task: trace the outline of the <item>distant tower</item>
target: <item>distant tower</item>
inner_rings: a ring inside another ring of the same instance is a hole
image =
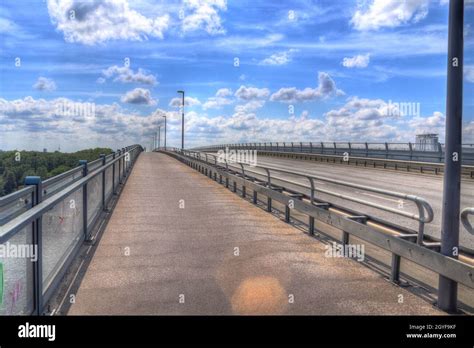
[[[419,134],[417,135],[416,136],[416,147],[415,147],[417,151],[438,151],[439,147],[439,141],[438,134]]]

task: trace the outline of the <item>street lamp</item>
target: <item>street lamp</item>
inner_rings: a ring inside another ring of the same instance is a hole
[[[185,96],[185,92],[181,90],[178,90],[177,92],[178,94],[182,94],[182,141],[181,148],[183,151],[184,147],[184,110]]]
[[[161,116],[164,117],[165,121],[165,127],[164,146],[166,152],[166,145],[167,147],[166,138],[167,129],[166,125],[167,123],[167,119],[166,115]]]

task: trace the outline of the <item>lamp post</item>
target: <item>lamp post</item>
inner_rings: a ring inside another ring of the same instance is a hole
[[[449,6],[448,52],[447,90],[446,109],[446,125],[445,158],[441,235],[441,254],[458,259],[459,239],[460,199],[462,136],[463,55],[463,36],[464,0],[451,0]],[[445,311],[454,313],[457,309],[457,282],[440,274],[438,290],[438,307]]]
[[[178,90],[177,93],[182,95],[182,137],[181,148],[183,151],[184,147],[184,110],[185,96],[185,92],[181,90]]]
[[[164,117],[165,121],[164,134],[164,148],[166,152],[167,140],[166,142],[167,136],[167,128],[166,123],[167,125],[167,119],[166,115],[161,116]]]

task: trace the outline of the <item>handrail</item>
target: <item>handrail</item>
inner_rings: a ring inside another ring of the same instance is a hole
[[[47,198],[43,201],[17,217],[11,220],[2,226],[0,226],[0,244],[4,243],[9,238],[34,220],[41,216],[48,211],[56,204],[69,195],[82,187],[91,180],[127,155],[124,153],[119,156],[85,176],[75,182],[52,196]],[[136,149],[134,148],[130,150]]]
[[[259,168],[266,171],[267,181],[267,186],[271,188],[271,176],[270,171],[273,171],[305,178],[309,180],[311,188],[291,180],[275,177],[272,178],[284,182],[311,190],[311,200],[313,203],[314,197],[314,192],[320,192],[368,206],[418,221],[418,227],[417,244],[422,245],[423,241],[425,224],[433,221],[434,217],[433,209],[427,200],[419,196],[408,194],[352,183],[309,174],[301,172],[297,172],[269,166],[260,166],[262,165],[249,166],[245,163],[240,162],[236,162],[237,164],[255,168]],[[313,180],[316,180],[338,185],[362,190],[370,192],[411,201],[417,206],[418,214],[414,214],[350,196],[315,187]],[[246,171],[252,173],[259,175],[265,175],[246,168]],[[199,154],[199,160],[201,152],[197,151],[187,151]],[[238,168],[237,166],[231,165],[233,167]]]
[[[272,151],[273,152],[278,151],[288,153],[296,153],[299,151],[306,154],[317,154],[336,155],[344,151],[348,152],[351,156],[359,154],[366,158],[372,158],[378,156],[383,156],[387,159],[391,158],[405,158],[410,161],[422,158],[434,163],[442,163],[444,156],[444,145],[440,143],[434,144],[430,148],[420,147],[422,144],[407,142],[409,143],[392,143],[382,142],[378,143],[358,142],[274,142],[268,143],[254,143],[226,144],[196,147],[192,150],[201,151],[209,151],[230,148],[228,149],[244,148],[248,150]],[[474,144],[461,144],[466,153],[463,153],[463,163],[474,165]]]
[[[466,208],[461,211],[461,221],[464,227],[470,234],[474,234],[474,228],[473,224],[469,221],[469,215],[474,215],[474,207],[470,207],[472,208]]]
[[[108,210],[109,203],[119,187],[129,175],[130,171],[143,148],[139,145],[124,147],[111,155],[107,162],[107,156],[103,156],[97,161],[93,161],[98,167],[93,169],[89,167],[87,161],[81,161],[81,166],[46,181],[51,185],[70,176],[82,168],[82,176],[65,183],[54,190],[48,195],[43,195],[42,179],[38,177],[28,177],[24,183],[31,185],[6,197],[1,201],[6,202],[24,197],[26,193],[31,201],[27,209],[18,214],[11,214],[4,225],[0,226],[0,244],[7,242],[27,227],[31,226],[31,236],[34,244],[38,251],[38,258],[33,264],[34,275],[27,285],[34,289],[31,301],[32,307],[28,307],[29,314],[43,315],[46,303],[57,289],[69,267],[77,255],[83,244],[93,240],[92,229],[97,227],[100,219],[105,217],[100,213]],[[44,226],[43,222],[46,214],[65,202],[71,194],[77,194],[80,189],[82,194],[81,206],[82,217],[76,220],[75,224],[79,224],[82,234],[74,239],[74,243],[65,248],[60,248],[53,250],[63,256],[60,261],[55,263],[53,271],[49,271],[43,278],[43,241],[44,228],[48,229],[48,223]],[[95,184],[89,186],[90,181],[99,178],[101,190],[94,192]],[[92,210],[88,205],[92,193]],[[112,176],[105,175],[111,172]]]

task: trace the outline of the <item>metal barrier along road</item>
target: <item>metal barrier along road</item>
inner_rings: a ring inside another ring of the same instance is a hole
[[[469,221],[469,217],[470,215],[474,215],[474,207],[470,207],[472,208],[465,208],[461,213],[461,221],[464,227],[470,234],[474,234],[474,228],[473,224]]]
[[[226,168],[232,167],[240,169],[244,177],[249,173],[260,175],[262,174],[248,168],[263,169],[266,174],[266,183],[267,187],[273,187],[271,181],[272,179],[271,172],[287,174],[305,179],[309,182],[309,186],[302,185],[301,183],[279,177],[273,176],[273,179],[306,189],[310,190],[310,202],[314,204],[315,198],[315,193],[318,192],[381,210],[405,217],[414,220],[418,221],[418,230],[417,243],[421,245],[423,242],[425,224],[433,221],[434,214],[431,206],[424,198],[413,195],[386,190],[380,189],[358,184],[302,173],[269,166],[262,166],[260,165],[250,166],[244,163],[240,163],[236,166],[225,161]],[[418,210],[418,214],[411,213],[400,209],[396,209],[376,203],[358,198],[317,187],[316,182],[324,182],[343,187],[347,187],[378,194],[385,196],[397,198],[413,202],[416,206]],[[211,164],[218,165],[217,156],[210,154],[193,151],[186,151],[185,149],[184,153]],[[209,157],[213,158],[212,163]],[[390,222],[384,221],[388,224]]]
[[[225,144],[199,147],[192,149],[198,151],[215,151],[229,149],[239,149],[265,151],[280,152],[287,152],[330,155],[343,155],[346,153],[351,157],[362,157],[408,161],[434,162],[443,163],[444,159],[444,147],[441,143],[434,148],[424,144],[410,143],[390,143],[386,142],[382,143],[354,142],[266,142],[261,143]],[[464,165],[474,165],[474,144],[463,144],[463,153],[462,160]]]
[[[390,271],[390,280],[399,284],[402,260],[415,263],[425,270],[422,274],[417,273],[414,275],[423,279],[426,269],[448,278],[466,287],[467,297],[472,303],[472,295],[474,287],[474,264],[471,256],[460,255],[458,259],[446,256],[422,241],[423,234],[421,232],[424,224],[432,220],[433,213],[431,208],[427,201],[419,197],[381,190],[373,189],[377,193],[411,200],[418,206],[418,214],[406,216],[416,220],[421,224],[418,233],[411,233],[406,229],[398,229],[398,233],[393,233],[389,230],[396,231],[399,226],[391,224],[385,225],[378,220],[373,221],[372,216],[364,215],[339,206],[328,203],[314,196],[314,192],[321,192],[321,188],[311,187],[312,194],[308,195],[298,191],[275,184],[275,180],[284,181],[280,178],[278,179],[269,172],[280,170],[271,167],[261,168],[264,172],[253,176],[249,175],[250,170],[242,164],[233,167],[230,163],[219,163],[214,155],[192,151],[173,149],[164,152],[179,160],[227,187],[231,186],[233,192],[237,192],[237,187],[241,188],[242,197],[246,197],[249,191],[253,191],[253,203],[258,204],[257,196],[262,195],[266,197],[266,205],[267,211],[272,212],[272,202],[277,202],[285,207],[285,221],[289,222],[290,203],[294,210],[309,217],[309,234],[314,236],[315,220],[343,232],[340,241],[346,246],[353,237],[364,241],[373,247],[386,251],[391,254]],[[326,178],[313,177],[305,174],[304,176],[308,182],[324,179],[328,182],[333,180]],[[304,185],[287,180],[287,182],[297,186],[304,187]],[[349,183],[342,183],[351,187],[363,188]],[[374,250],[372,257],[377,258],[378,252]],[[416,279],[413,274],[408,274],[409,279]],[[413,272],[410,268],[403,272]],[[333,184],[342,184],[335,180]],[[462,215],[467,217],[468,211]]]
[[[3,273],[3,301],[0,299],[0,315],[43,314],[45,305],[57,288],[61,280],[83,243],[92,241],[91,232],[97,225],[113,196],[119,190],[119,185],[125,181],[136,159],[143,150],[141,146],[135,145],[121,149],[108,156],[102,155],[100,159],[92,162],[80,161],[80,166],[62,174],[42,182],[40,177],[26,177],[25,188],[0,199],[1,224],[0,229],[0,245],[4,251],[0,258],[0,262]]]

